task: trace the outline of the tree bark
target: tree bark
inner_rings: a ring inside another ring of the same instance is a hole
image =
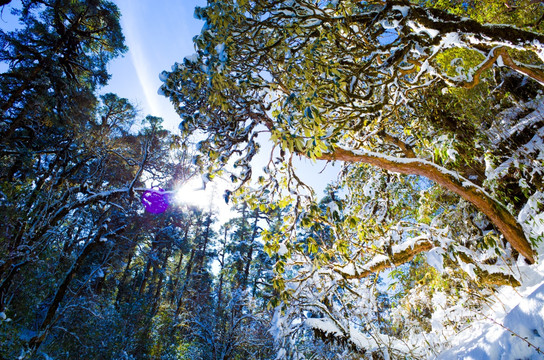
[[[533,44],[539,43],[544,45],[544,35],[539,33],[523,30],[510,25],[490,24],[481,24],[475,20],[459,16],[437,9],[418,6],[411,6],[408,18],[418,23],[427,28],[438,30],[443,34],[449,33],[468,34],[472,34],[487,43],[494,42],[501,42],[511,44],[515,46]]]
[[[203,271],[205,262],[207,248],[209,240],[210,234],[210,226],[212,221],[211,217],[211,213],[209,213],[206,219],[206,227],[204,232],[202,236],[203,236],[202,242],[200,247],[199,252],[198,262],[196,268],[197,271]]]
[[[475,72],[471,81],[463,84],[464,87],[468,89],[472,88],[479,84],[482,73],[493,66],[500,57],[503,64],[520,73],[533,79],[543,85],[544,85],[544,72],[540,69],[522,64],[519,64],[514,61],[509,54],[506,47],[500,47],[492,50],[485,61],[479,65]]]
[[[186,273],[183,285],[180,291],[179,295],[177,299],[177,306],[175,314],[176,319],[180,314],[182,309],[183,297],[186,288],[191,278],[192,272],[193,263],[196,251],[196,246],[194,246],[191,251],[190,257],[187,263],[186,268]]]
[[[34,351],[36,351],[45,339],[49,328],[53,321],[55,315],[68,290],[70,284],[77,274],[86,259],[91,252],[100,245],[103,244],[100,240],[104,235],[106,229],[99,224],[99,229],[93,238],[83,249],[75,261],[70,269],[66,274],[63,280],[57,289],[55,295],[51,304],[48,308],[46,315],[39,327],[39,333],[29,341],[29,347]],[[121,226],[121,227],[105,235],[107,236],[116,235],[125,230],[125,226]]]
[[[177,289],[179,283],[181,266],[183,261],[184,255],[180,250],[179,260],[172,276],[174,279],[175,277],[174,283],[171,289],[170,299],[170,303],[173,304],[174,302]]]
[[[145,287],[147,283],[147,279],[148,279],[154,256],[154,254],[156,251],[153,247],[148,254],[148,259],[146,263],[146,267],[143,276],[139,289],[138,294],[141,297],[143,294]]]
[[[120,281],[119,281],[116,298],[115,303],[115,304],[119,304],[120,302],[124,300],[126,281],[132,261],[134,254],[135,246],[132,246],[129,251],[129,253],[124,270],[123,269],[123,274]]]
[[[169,243],[164,255],[162,263],[160,269],[159,278],[157,283],[155,293],[153,299],[152,313],[151,311],[152,316],[155,316],[158,310],[160,302],[160,296],[163,282],[165,277],[168,264],[168,260],[170,256],[172,249],[172,242],[169,238]]]
[[[254,242],[257,236],[259,227],[258,228],[258,223],[259,215],[258,210],[254,211],[255,216],[252,233],[250,239],[250,243],[248,251],[247,251],[245,267],[243,275],[241,287],[244,292],[247,287],[252,259],[253,258]]]
[[[410,261],[419,254],[430,250],[438,246],[430,239],[423,238],[415,242],[412,246],[397,252],[392,252],[382,260],[378,261],[359,267],[346,269],[346,266],[335,266],[334,270],[340,274],[344,279],[363,279],[373,274],[395,266],[404,264]],[[480,283],[484,284],[501,286],[506,285],[516,287],[522,285],[513,275],[499,272],[491,273],[476,266],[474,271]],[[463,257],[459,260],[467,263],[471,263],[476,265],[473,259]]]
[[[340,148],[336,148],[332,153],[323,154],[315,158],[323,160],[336,160],[355,163],[366,163],[390,171],[410,175],[419,175],[427,178],[460,196],[471,203],[480,211],[486,215],[492,223],[496,226],[513,248],[526,258],[531,265],[535,261],[533,251],[521,227],[513,215],[501,204],[479,189],[475,187],[467,180],[451,172],[445,171],[433,163],[419,159],[397,159],[376,153],[356,153],[352,151]]]
[[[222,248],[221,257],[219,261],[220,265],[219,275],[220,274],[218,285],[217,309],[221,309],[222,298],[223,292],[224,266],[225,268],[225,257],[227,242],[227,238],[229,227],[225,226],[224,238],[222,246]]]
[[[180,278],[180,276],[181,266],[183,261],[184,255],[182,250],[180,249],[179,254],[180,252],[180,255],[178,263],[172,276],[175,280],[171,290],[170,299],[170,303],[173,304],[176,298],[177,290]],[[192,225],[193,224],[189,221],[185,226],[184,236],[182,241],[184,244],[187,243],[188,239],[188,234],[189,230]]]
[[[100,230],[96,235],[91,242],[86,245],[79,256],[77,258],[59,286],[51,304],[48,308],[46,315],[39,327],[39,333],[29,341],[30,349],[37,350],[45,338],[47,334],[46,330],[52,322],[55,314],[65,296],[65,295],[72,280],[76,275],[84,261],[94,248],[95,248],[100,244],[99,240],[105,231],[101,227]]]

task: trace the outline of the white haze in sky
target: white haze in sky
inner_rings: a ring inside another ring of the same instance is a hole
[[[192,38],[200,32],[203,22],[194,18],[194,6],[206,6],[206,0],[115,0],[121,12],[121,23],[129,51],[124,57],[114,60],[109,69],[112,76],[109,84],[102,92],[116,92],[119,96],[127,98],[139,106],[143,116],[150,115],[164,118],[164,127],[172,131],[176,131],[180,121],[171,104],[167,98],[156,93],[161,83],[158,76],[161,71],[170,69],[175,62],[181,62],[183,58],[195,52]]]

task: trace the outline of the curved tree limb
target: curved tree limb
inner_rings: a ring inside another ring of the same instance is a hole
[[[323,160],[337,160],[355,163],[366,163],[390,171],[410,175],[418,175],[423,176],[433,181],[460,196],[471,203],[480,211],[486,215],[499,230],[514,249],[527,259],[530,264],[535,262],[533,251],[521,227],[515,218],[504,206],[466,179],[456,174],[427,161],[419,159],[401,159],[370,152],[357,152],[337,147],[332,153],[326,153],[315,158]]]
[[[484,24],[472,19],[448,13],[438,9],[421,7],[422,6],[411,6],[409,15],[410,19],[419,23],[426,28],[434,29],[439,31],[443,34],[450,33],[471,34],[484,41],[508,43],[517,45],[544,44],[544,34],[538,33],[517,28],[511,25],[495,24]]]
[[[503,64],[520,73],[544,85],[544,74],[543,70],[535,67],[531,67],[524,64],[516,63],[509,54],[506,47],[497,47],[499,48],[492,49],[489,55],[484,62],[482,62],[474,73],[472,81],[466,82],[463,86],[469,90],[479,84],[482,73],[486,70],[490,68],[501,59]]]
[[[378,134],[383,140],[396,146],[401,149],[401,150],[407,158],[416,158],[416,156],[411,146],[397,138],[389,134],[384,130],[383,130],[378,133]]]
[[[344,279],[363,279],[375,273],[404,264],[414,259],[417,255],[428,251],[439,246],[429,238],[422,237],[414,241],[411,246],[403,247],[402,244],[399,245],[400,249],[393,249],[388,256],[380,256],[375,258],[368,263],[360,267],[351,268],[346,268],[346,266],[335,266],[334,270],[340,274]],[[500,286],[505,285],[516,287],[521,285],[519,281],[511,274],[496,272],[491,273],[484,268],[480,268],[471,258],[466,259],[463,257],[460,261],[476,265],[474,272],[477,277],[477,281],[483,284]]]

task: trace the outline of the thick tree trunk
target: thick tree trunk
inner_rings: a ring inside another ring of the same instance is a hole
[[[175,280],[171,290],[170,301],[171,304],[173,304],[176,298],[176,295],[179,282],[180,278],[180,271],[184,256],[184,255],[180,248],[180,255],[178,263],[172,276]],[[190,222],[186,225],[182,242],[185,243],[183,244],[187,243],[189,230],[191,226]]]
[[[0,312],[3,312],[5,310],[6,302],[7,292],[12,283],[13,279],[21,267],[30,261],[28,259],[24,261],[17,264],[12,264],[7,275],[0,284]]]
[[[184,256],[182,252],[180,250],[180,253],[178,263],[176,267],[172,276],[175,280],[173,285],[171,289],[170,299],[170,303],[173,304],[174,302],[177,289],[179,283],[181,266],[183,261]]]
[[[390,171],[404,174],[424,176],[460,196],[471,203],[480,211],[486,215],[492,223],[496,226],[513,248],[526,258],[529,263],[535,263],[533,251],[520,225],[512,214],[501,204],[479,189],[472,185],[469,181],[430,162],[421,159],[393,158],[376,153],[364,152],[357,153],[346,149],[338,148],[332,153],[324,154],[317,159],[366,163]]]
[[[29,346],[33,352],[37,350],[47,335],[48,330],[54,319],[54,317],[68,290],[70,284],[77,274],[87,257],[94,249],[103,244],[100,240],[103,236],[105,232],[105,228],[98,224],[99,230],[91,241],[85,246],[60,284],[57,289],[52,302],[48,308],[46,315],[39,327],[39,333],[29,341]],[[106,234],[107,236],[116,235],[124,231],[125,227],[123,226],[110,233]]]
[[[223,272],[225,264],[225,258],[227,239],[228,232],[229,228],[225,225],[225,230],[223,244],[222,243],[223,249],[221,254],[221,258],[219,261],[221,266],[219,272],[220,276],[219,279],[218,288],[217,309],[221,309],[222,298],[223,294],[223,290],[224,272]]]
[[[116,297],[115,304],[118,304],[125,299],[125,285],[134,254],[135,246],[132,246],[129,253],[125,267],[123,271],[123,274],[119,283]]]
[[[157,312],[159,307],[160,301],[160,296],[163,282],[165,277],[168,264],[168,260],[170,256],[172,249],[172,241],[170,241],[164,255],[160,270],[159,278],[156,287],[155,293],[153,298],[152,315],[153,317]]]
[[[148,262],[147,260],[145,271],[144,270],[142,281],[141,281],[139,289],[138,294],[140,297],[143,295],[144,290],[147,283],[147,279],[148,279],[154,256],[153,255],[155,251],[155,249],[151,249],[148,255]]]
[[[206,253],[210,235],[211,216],[210,212],[206,220],[206,227],[204,232],[202,236],[203,236],[202,245],[199,252],[198,263],[196,269],[198,271],[202,271],[205,263]]]

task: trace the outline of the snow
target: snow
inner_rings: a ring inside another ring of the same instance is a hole
[[[488,131],[494,144],[498,144],[513,135],[521,132],[525,129],[539,122],[544,116],[544,98],[538,95],[535,99],[524,103],[520,103],[516,106],[508,109],[500,113],[498,117],[500,120],[491,127]],[[518,120],[519,115],[528,110],[532,110],[529,114]]]
[[[296,15],[297,14],[293,11],[285,9],[278,9],[280,10],[271,11],[270,13],[274,15],[281,14],[282,14],[288,17],[295,17]]]
[[[195,53],[186,57],[184,58],[189,62],[194,63],[198,62],[198,54]]]
[[[444,327],[443,323],[443,319],[447,316],[445,309],[447,309],[447,296],[442,292],[436,292],[432,298],[432,305],[434,309],[431,320],[431,325],[434,331],[442,331]]]
[[[478,191],[493,199],[504,206],[506,206],[483,188],[475,184],[458,173],[447,169],[427,160],[415,158],[401,158],[370,151],[358,149],[351,149],[348,147],[337,144],[340,148],[359,156],[380,159],[394,163],[401,164],[420,164],[429,166],[434,168],[443,174],[451,177],[459,181],[463,187],[473,187]]]
[[[400,244],[398,245],[393,246],[392,249],[393,253],[400,253],[405,251],[409,249],[413,249],[414,245],[420,241],[421,240],[426,240],[430,237],[427,235],[423,235],[419,236],[407,239]],[[393,240],[397,240],[395,239],[393,238]]]
[[[528,265],[521,261],[516,264],[519,272],[522,286],[515,288],[505,286],[500,288],[496,296],[497,302],[478,315],[479,320],[474,322],[467,328],[449,339],[451,348],[439,354],[435,359],[439,360],[462,359],[487,360],[516,359],[544,359],[544,243],[540,242],[537,251],[540,255],[535,265]],[[542,216],[542,211],[539,215],[535,206],[544,199],[544,194],[536,192],[521,212],[518,219],[526,231],[531,230],[532,233],[544,233],[544,221],[530,229],[531,224],[527,223],[528,218]],[[489,272],[504,271],[498,266],[489,266],[484,269]],[[461,308],[466,314],[471,310]],[[439,313],[436,317],[444,315]]]
[[[493,265],[481,263],[493,254],[485,253],[481,254],[461,245],[455,245],[455,253],[464,253],[470,258],[475,259],[479,269],[490,274],[499,273],[514,275],[522,285],[516,288],[506,286],[500,288],[490,300],[496,299],[495,303],[489,302],[483,308],[475,306],[467,295],[461,295],[453,301],[450,293],[438,290],[430,294],[415,291],[410,293],[410,302],[415,305],[423,304],[433,309],[429,321],[432,331],[428,333],[418,332],[411,333],[405,342],[380,332],[376,329],[367,330],[362,324],[370,324],[365,321],[376,305],[371,294],[373,289],[357,278],[347,282],[359,286],[355,292],[337,293],[336,289],[343,275],[355,275],[363,272],[379,262],[389,261],[386,255],[376,255],[371,262],[364,265],[350,261],[343,266],[325,266],[318,269],[309,265],[299,269],[299,276],[306,279],[300,287],[296,281],[287,283],[288,287],[295,292],[293,298],[298,300],[282,310],[278,307],[274,315],[271,332],[279,346],[279,359],[290,358],[293,334],[301,329],[319,329],[325,333],[347,339],[352,346],[372,352],[376,350],[389,351],[384,357],[396,358],[397,354],[410,354],[423,359],[469,359],[488,360],[511,359],[540,359],[544,357],[537,349],[544,349],[544,254],[540,257],[535,265],[527,265],[521,258],[513,267],[500,260]],[[392,247],[394,253],[406,250],[421,241],[436,241],[442,245],[427,252],[427,262],[438,270],[446,273],[452,269],[445,267],[444,256],[451,242],[444,240],[450,230],[431,231],[430,227],[418,226],[421,235],[408,238],[398,235],[402,232],[400,228],[394,229],[391,238],[401,243]],[[517,219],[534,232],[543,231],[544,225],[530,224],[530,220],[541,215],[541,205],[544,200],[544,193],[535,193]],[[323,297],[334,293],[346,297],[341,301],[331,303],[330,309],[320,306]],[[351,304],[357,309],[357,316],[347,319],[342,316],[342,305]],[[476,280],[475,266],[459,259],[458,263]],[[452,327],[449,323],[460,323],[467,327],[461,329]],[[322,313],[321,318],[307,317],[317,313]],[[540,247],[538,253],[544,253],[544,243]],[[292,259],[293,263],[300,264],[300,259]],[[405,316],[400,311],[397,316]]]
[[[544,301],[544,282],[539,287],[526,297],[521,299],[517,305],[506,315],[502,323],[490,317],[472,326],[472,331],[466,331],[457,336],[458,341],[465,340],[457,346],[440,354],[436,359],[467,359],[488,360],[511,359],[541,359],[544,355]],[[474,337],[474,328],[479,330]]]
[[[539,211],[539,204],[541,207],[544,203],[544,193],[539,191],[538,191],[530,197],[525,205],[520,212],[518,216],[518,220],[522,226],[526,234],[533,238],[544,237],[544,212]]]
[[[374,197],[376,190],[374,186],[376,185],[376,183],[372,181],[369,181],[364,185],[363,190],[363,194],[368,197]]]
[[[398,20],[394,20],[391,22],[390,22],[387,20],[382,20],[380,23],[383,28],[386,29],[394,29],[398,28],[400,22]]]
[[[449,158],[453,161],[455,161],[458,155],[458,152],[455,150],[451,148],[447,149],[447,151]]]
[[[426,28],[419,24],[409,20],[408,25],[414,32],[418,34],[421,33],[426,33],[432,38],[436,37],[439,33],[439,31],[438,30]]]
[[[279,256],[283,256],[288,253],[288,249],[286,245],[283,242],[279,244],[279,248],[277,252],[277,253]]]
[[[364,268],[365,270],[369,270],[377,266],[377,264],[379,264],[385,262],[389,262],[390,260],[388,256],[379,254],[379,255],[374,256],[372,260],[366,264],[365,264]]]
[[[354,85],[356,84],[357,78],[356,76],[352,76],[352,78],[350,84],[350,92],[353,92],[354,90]]]
[[[218,55],[218,57],[219,61],[223,63],[224,62],[227,60],[227,55],[225,51],[225,44],[223,43],[216,45],[215,50]],[[197,62],[195,61],[194,61],[192,62]]]
[[[474,271],[476,268],[476,266],[474,264],[468,263],[463,262],[462,259],[458,259],[458,263],[462,270],[466,272],[473,280],[478,280],[478,278]]]
[[[342,273],[343,273],[349,276],[355,276],[357,272],[356,271],[355,266],[353,262],[351,262],[341,269]]]
[[[349,339],[357,348],[371,352],[381,349],[387,353],[387,348],[380,344],[391,344],[393,348],[402,352],[408,352],[409,348],[404,344],[400,342],[394,341],[394,339],[382,334],[381,335],[369,336],[364,334],[356,327],[352,324],[349,324],[349,330],[340,329],[332,320],[324,318],[309,318],[304,321],[304,325],[313,329],[318,329],[327,334],[330,334],[341,337],[347,335],[346,333],[349,333]]]
[[[340,210],[337,203],[334,201],[330,201],[327,205],[327,209],[330,214],[334,214],[335,212],[338,214],[340,214]]]
[[[407,16],[410,8],[411,7],[407,6],[394,5],[392,8],[393,10],[401,12],[402,16],[405,17]]]
[[[162,71],[159,75],[159,77],[160,81],[165,82],[167,81],[169,73],[165,71]]]
[[[286,350],[283,348],[281,348],[278,352],[276,358],[277,359],[283,359],[286,355]]]
[[[321,20],[317,19],[312,19],[308,20],[300,26],[303,27],[314,27],[321,24],[322,22]]]
[[[343,332],[329,319],[310,318],[305,320],[305,323],[307,327],[318,329],[328,334],[339,335],[339,336],[343,335]]]
[[[427,263],[431,266],[435,268],[439,273],[443,273],[444,272],[443,261],[443,254],[446,252],[441,248],[436,248],[431,249],[427,253]]]

